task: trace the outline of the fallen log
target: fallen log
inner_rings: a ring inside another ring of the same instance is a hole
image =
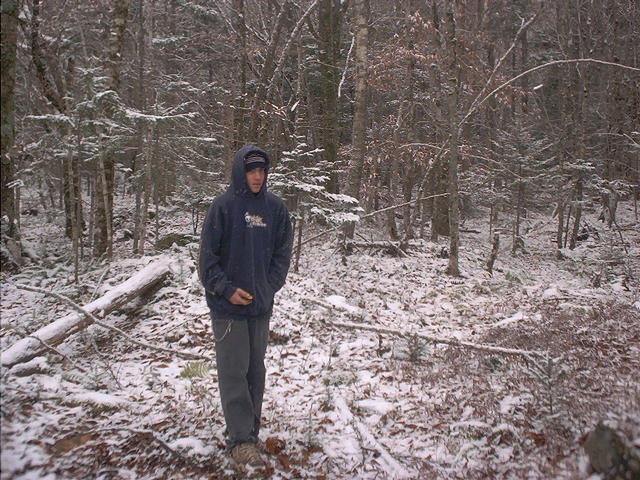
[[[80,313],[72,313],[41,328],[29,336],[18,341],[2,353],[0,362],[4,366],[10,367],[16,364],[28,361],[44,353],[48,349],[43,345],[56,346],[72,335],[86,328],[93,323],[91,317]],[[83,310],[103,316],[117,309],[156,286],[170,274],[169,266],[170,258],[163,258],[145,267],[145,268],[101,297],[84,306]]]

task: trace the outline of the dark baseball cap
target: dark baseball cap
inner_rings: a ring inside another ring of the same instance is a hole
[[[246,172],[256,168],[266,168],[266,160],[263,156],[256,153],[251,153],[245,159],[245,166]]]

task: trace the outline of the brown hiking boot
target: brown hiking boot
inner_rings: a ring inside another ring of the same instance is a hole
[[[237,464],[246,465],[257,468],[264,467],[267,465],[261,456],[256,444],[250,442],[246,442],[235,446],[231,452],[231,457]]]

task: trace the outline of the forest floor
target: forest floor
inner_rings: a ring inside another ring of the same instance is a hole
[[[565,259],[557,259],[554,244],[556,221],[546,214],[531,214],[522,224],[526,251],[512,255],[506,233],[491,277],[485,268],[491,247],[484,213],[466,219],[461,240],[459,279],[444,274],[448,260],[440,255],[449,241],[412,240],[403,257],[376,249],[361,249],[343,259],[330,235],[304,247],[298,273],[291,271],[286,285],[277,295],[267,359],[267,380],[261,437],[270,462],[268,477],[281,479],[482,478],[539,479],[600,478],[592,474],[581,442],[600,420],[616,429],[631,444],[640,447],[640,229],[632,202],[622,202],[618,214],[619,230],[610,230],[587,211],[584,218],[593,231],[575,250],[562,249]],[[237,479],[224,448],[224,424],[218,398],[215,362],[195,361],[139,347],[95,324],[57,347],[86,373],[51,353],[10,369],[2,367],[1,479]],[[23,237],[41,259],[17,273],[2,275],[0,344],[3,352],[20,338],[16,328],[29,333],[69,312],[68,307],[49,297],[15,288],[18,282],[61,293],[84,305],[162,256],[171,258],[172,277],[145,302],[134,302],[104,319],[142,342],[214,356],[214,346],[208,312],[196,274],[197,243],[143,256],[132,256],[130,241],[117,241],[112,263],[81,262],[80,285],[74,284],[69,242],[63,236],[62,217],[46,218],[43,214],[23,217]],[[333,322],[347,321],[475,343],[543,353],[534,359],[424,341],[417,335],[397,336],[336,326]],[[164,209],[159,233],[191,232],[191,218],[184,211]],[[357,230],[365,238],[380,239],[372,223]],[[122,230],[132,216],[122,208],[115,212]]]

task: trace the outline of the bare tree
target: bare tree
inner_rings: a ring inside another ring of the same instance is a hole
[[[355,5],[355,62],[356,66],[355,93],[355,100],[352,134],[352,154],[349,172],[349,196],[359,199],[362,180],[362,175],[366,152],[366,145],[368,114],[367,110],[368,100],[367,78],[368,60],[368,40],[369,0],[356,0]],[[347,233],[349,238],[353,237],[355,225],[351,223]]]
[[[19,232],[17,228],[17,219],[19,212],[16,208],[15,196],[13,183],[15,179],[15,162],[13,149],[15,134],[15,83],[18,16],[21,1],[11,0],[2,2],[1,25],[1,80],[2,84],[1,103],[1,154],[2,174],[1,193],[2,216],[6,215],[9,221],[8,235],[15,238],[19,238]]]

